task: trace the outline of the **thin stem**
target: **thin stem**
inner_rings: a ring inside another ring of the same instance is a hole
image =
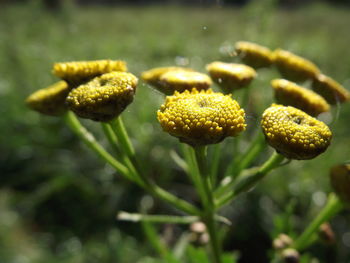
[[[119,220],[134,222],[138,222],[143,221],[145,222],[158,223],[185,224],[190,224],[198,221],[201,219],[197,216],[185,216],[163,215],[150,215],[146,214],[130,213],[123,211],[122,211],[118,213],[117,218]]]
[[[275,168],[284,160],[283,156],[275,152],[274,153],[258,170],[254,169],[251,170],[252,172],[238,179],[231,192],[217,201],[216,205],[217,207],[221,207],[229,202],[235,197],[241,193],[243,192],[247,192],[266,176],[269,172]]]
[[[217,179],[219,163],[220,159],[221,149],[221,144],[218,143],[213,145],[213,153],[212,160],[210,166],[210,176],[213,186],[215,186],[218,178]]]
[[[203,199],[204,212],[202,216],[203,221],[206,225],[210,239],[210,245],[212,250],[214,262],[217,263],[221,263],[221,247],[217,232],[215,220],[215,203],[213,194],[212,189],[212,185],[210,175],[210,171],[207,166],[206,153],[206,146],[198,146],[194,147],[196,160],[201,173],[201,177],[207,198],[205,203]]]
[[[123,164],[116,160],[98,143],[93,135],[87,131],[85,127],[83,126],[72,112],[68,111],[64,116],[64,120],[66,123],[77,136],[92,150],[99,156],[114,168],[120,173],[129,179],[133,181],[133,179],[130,174],[127,168]]]
[[[297,250],[299,251],[303,250],[308,247],[307,246],[311,244],[313,236],[313,235],[319,228],[323,223],[329,220],[344,208],[343,204],[341,201],[335,194],[331,193],[328,197],[328,200],[326,205],[325,206],[309,225],[294,243],[293,247]]]
[[[118,117],[110,122],[111,125],[119,141],[121,146],[126,153],[130,158],[134,158],[135,154],[135,151],[133,147],[123,122],[121,116]]]
[[[264,140],[264,136],[260,133],[258,133],[251,144],[247,151],[243,154],[239,156],[232,162],[230,164],[225,173],[224,179],[221,181],[220,185],[215,192],[216,197],[220,196],[227,191],[232,189],[235,183],[236,178],[242,170],[246,169],[256,158],[262,151],[265,148],[266,144]]]

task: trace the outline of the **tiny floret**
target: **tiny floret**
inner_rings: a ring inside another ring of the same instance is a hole
[[[160,77],[164,74],[168,72],[175,71],[193,71],[193,70],[189,68],[179,67],[171,66],[173,67],[159,67],[155,68],[142,72],[141,77],[142,80],[160,91],[167,94],[172,92],[164,86],[162,82],[160,81]]]
[[[323,112],[326,112],[330,110],[330,106],[325,99],[316,93],[311,90],[302,87],[294,83],[284,79],[276,79],[271,81],[271,84],[274,90],[275,97],[277,101],[277,103],[282,104],[286,106],[292,106],[302,110],[312,116],[316,116]]]
[[[313,79],[312,88],[314,91],[318,93],[325,98],[328,102],[329,103],[333,105],[338,103],[342,103],[346,102],[350,100],[350,92],[346,89],[343,86],[333,79],[325,75],[321,74],[320,74],[315,78]]]
[[[290,159],[305,160],[314,158],[326,150],[330,144],[332,136],[332,133],[326,124],[314,118],[300,110],[290,106],[274,105],[265,110],[262,116],[261,126],[267,142],[279,153]]]
[[[240,133],[245,130],[245,114],[244,110],[240,108],[239,104],[228,95],[214,92],[211,89],[199,91],[193,88],[192,91],[187,90],[182,93],[175,92],[173,96],[167,96],[165,102],[157,113],[158,120],[165,132],[180,139],[180,141],[194,146],[220,143],[225,137],[232,136],[236,136]]]
[[[32,109],[46,115],[57,116],[63,114],[67,109],[65,104],[65,100],[70,90],[69,85],[64,81],[59,81],[48,87],[37,91],[30,95],[26,100],[27,105]]]
[[[234,90],[239,89],[245,87],[250,84],[251,81],[257,76],[256,71],[252,68],[246,65],[242,64],[231,63],[227,63],[216,61],[208,64],[206,68],[210,75],[213,81],[217,83],[223,90],[228,93]]]
[[[69,83],[77,85],[83,84],[84,82],[88,81],[97,76],[107,73],[115,71],[120,71],[124,72],[127,71],[127,67],[125,61],[115,60],[98,60],[94,61],[80,61],[59,63],[55,63],[53,67],[53,74]]]
[[[320,73],[320,71],[316,65],[310,61],[306,59],[296,55],[288,51],[280,49],[276,49],[273,54],[274,58],[274,62],[280,72],[282,76],[289,80],[298,82],[307,80],[312,79]]]
[[[66,100],[68,107],[79,116],[97,121],[108,121],[118,116],[133,100],[138,79],[133,74],[124,72],[111,72],[95,78],[89,82],[78,87],[70,92]]]
[[[190,90],[195,87],[197,90],[203,90],[201,89],[207,90],[212,83],[210,77],[202,73],[197,72],[193,71],[169,71],[169,72],[162,74],[160,78],[160,81],[165,89],[169,91],[168,94],[172,94],[176,91],[182,92],[186,90]]]
[[[236,51],[241,60],[246,64],[255,68],[269,67],[273,62],[273,57],[272,52],[269,48],[250,42],[242,41],[240,41],[236,43],[235,48]]]

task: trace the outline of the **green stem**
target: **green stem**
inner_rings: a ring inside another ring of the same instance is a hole
[[[121,116],[118,117],[110,122],[111,125],[119,141],[122,148],[131,159],[134,159],[135,157],[135,151],[133,147],[129,137],[122,120]]]
[[[134,222],[138,222],[143,221],[145,222],[158,223],[185,224],[190,224],[198,221],[201,219],[197,216],[185,216],[163,215],[150,215],[146,214],[130,213],[123,211],[122,211],[118,213],[117,218],[119,220]]]
[[[221,181],[220,186],[215,192],[216,197],[220,196],[229,190],[231,190],[235,183],[236,178],[242,170],[246,169],[256,158],[262,151],[266,145],[263,135],[259,132],[255,138],[246,152],[238,157],[232,162],[230,164],[225,173],[224,179]]]
[[[198,146],[194,147],[196,160],[200,171],[205,193],[206,193],[207,200],[205,203],[203,199],[204,212],[202,215],[203,222],[205,223],[210,237],[210,244],[212,251],[213,255],[213,259],[215,263],[221,263],[221,247],[218,235],[217,236],[218,232],[216,228],[215,215],[215,203],[212,189],[212,185],[209,168],[207,167],[206,152],[206,146]]]
[[[212,160],[210,164],[210,176],[213,186],[215,186],[218,178],[217,179],[219,165],[221,150],[221,144],[218,143],[213,145],[213,151]]]
[[[318,231],[320,226],[325,222],[329,220],[344,208],[343,204],[341,201],[335,194],[331,193],[328,197],[327,203],[325,206],[304,231],[300,236],[294,243],[293,247],[297,250],[300,251],[306,249],[308,245],[310,245],[314,233]]]
[[[127,168],[121,163],[113,158],[113,156],[111,155],[98,143],[93,135],[87,131],[85,127],[81,125],[81,124],[74,114],[74,113],[68,111],[64,116],[64,120],[66,123],[77,136],[92,150],[120,173],[129,179],[133,181],[133,179],[130,174]]]
[[[235,197],[241,193],[243,192],[247,192],[266,176],[269,172],[275,168],[284,160],[283,156],[275,152],[274,153],[256,172],[256,169],[252,169],[252,173],[250,173],[238,179],[238,180],[235,184],[232,191],[228,194],[219,199],[216,205],[217,207],[221,207],[229,202]]]

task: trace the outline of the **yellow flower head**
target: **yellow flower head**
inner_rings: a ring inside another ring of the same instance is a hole
[[[306,59],[296,55],[288,51],[280,49],[276,49],[273,54],[274,58],[274,62],[282,75],[287,79],[298,82],[299,81],[304,81],[308,79],[312,79],[321,72],[316,65],[310,61]]]
[[[339,197],[345,202],[349,204],[350,202],[350,164],[341,164],[343,165],[339,165],[332,167],[330,175],[331,184],[334,190]]]
[[[66,100],[68,107],[79,116],[97,121],[108,121],[116,117],[133,101],[133,97],[136,91],[137,79],[135,76],[130,73],[122,72],[111,72],[95,78],[89,82],[78,87],[70,92]]]
[[[210,77],[204,74],[198,72],[192,71],[170,71],[165,73],[160,76],[160,81],[163,87],[167,90],[166,94],[172,94],[176,91],[182,92],[185,90],[190,90],[195,87],[197,90],[203,90],[201,89],[207,90],[212,83]]]
[[[256,76],[256,71],[252,68],[243,64],[227,63],[217,61],[212,63],[208,64],[206,68],[214,82],[215,82],[226,92],[231,92],[234,90],[242,88],[248,85]]]
[[[325,99],[316,93],[287,80],[281,79],[276,79],[271,81],[271,84],[274,90],[275,96],[277,102],[286,106],[292,106],[302,110],[311,115],[316,116],[323,112],[326,112],[330,110],[330,106]]]
[[[158,119],[164,131],[178,138],[182,141],[193,146],[220,143],[225,137],[232,136],[237,136],[240,132],[244,131],[246,126],[245,121],[245,115],[244,110],[240,108],[239,104],[228,95],[214,92],[211,89],[199,91],[193,88],[192,91],[187,90],[182,93],[176,92],[171,96],[166,97],[166,101],[157,112]]]
[[[288,158],[301,160],[312,159],[326,150],[330,143],[332,134],[327,125],[310,116],[304,112],[291,106],[273,105],[265,110],[263,114],[261,124],[263,132],[268,143],[279,153]]]
[[[347,90],[340,84],[331,78],[325,75],[321,74],[320,74],[315,78],[313,79],[312,88],[313,90],[321,95],[332,105],[338,103],[336,102],[342,103],[350,100],[350,92]]]
[[[70,90],[69,85],[64,81],[60,81],[46,88],[38,90],[29,96],[26,100],[27,105],[32,109],[46,115],[56,116],[61,114],[68,109],[65,104],[65,100]]]
[[[95,77],[103,74],[115,71],[127,71],[127,67],[125,62],[117,60],[113,61],[114,60],[98,60],[94,61],[79,61],[75,62],[55,63],[53,67],[53,74],[69,83],[76,85],[79,85],[85,82],[90,80]]]
[[[173,66],[174,67],[160,67],[151,69],[143,72],[141,75],[142,80],[147,83],[151,85],[160,91],[164,93],[166,93],[170,91],[165,88],[164,88],[163,84],[160,80],[160,77],[164,74],[171,71],[193,71],[192,69],[188,68],[181,67],[177,67]]]
[[[273,58],[272,51],[266,47],[250,42],[242,41],[240,41],[236,43],[235,48],[236,51],[239,56],[244,63],[255,68],[269,67],[273,62]]]

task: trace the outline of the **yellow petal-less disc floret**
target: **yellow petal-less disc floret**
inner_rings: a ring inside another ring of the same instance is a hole
[[[296,55],[288,51],[280,49],[276,49],[273,54],[275,64],[282,75],[284,77],[289,80],[298,82],[307,80],[312,79],[320,73],[320,71],[316,65],[310,61],[302,57]]]
[[[238,41],[235,46],[235,49],[238,55],[244,63],[252,67],[256,68],[269,67],[273,62],[273,57],[272,52],[269,48],[250,42],[242,41]]]
[[[252,68],[246,65],[242,64],[231,63],[227,63],[216,61],[208,64],[206,68],[210,75],[213,81],[217,83],[225,92],[231,92],[234,90],[242,88],[248,85],[256,76],[256,71]]]
[[[53,74],[62,79],[72,84],[77,85],[83,84],[84,82],[88,81],[97,76],[107,73],[115,71],[120,71],[124,72],[127,71],[127,67],[125,61],[115,60],[97,60],[95,61],[80,61],[59,63],[55,63],[53,67]]]
[[[240,108],[239,104],[228,95],[214,92],[211,89],[199,91],[193,88],[192,91],[187,90],[182,93],[175,92],[173,96],[167,96],[165,102],[157,113],[158,119],[164,131],[178,138],[182,141],[193,146],[212,144],[218,143],[228,136],[237,136],[240,132],[244,131],[246,126],[245,121],[245,114],[244,110]]]
[[[350,164],[343,164],[332,167],[330,174],[330,178],[331,184],[335,192],[343,201],[349,205],[350,203]]]
[[[212,83],[210,77],[205,74],[193,71],[170,71],[165,73],[160,76],[160,81],[165,89],[170,91],[167,94],[171,95],[176,91],[182,92],[186,90],[190,90],[195,87],[198,90],[203,90],[201,89],[207,90]]]
[[[302,110],[307,113],[313,116],[316,116],[323,112],[326,112],[330,110],[330,106],[325,99],[316,93],[312,91],[302,87],[294,83],[284,79],[276,79],[271,81],[271,84],[274,90],[275,96],[277,103],[282,104],[286,106],[292,106]]]
[[[133,74],[124,72],[111,72],[95,78],[89,82],[78,87],[70,92],[66,100],[68,107],[79,116],[97,121],[108,121],[116,117],[133,101],[133,97],[135,93],[137,82],[137,78]]]
[[[342,103],[350,100],[350,92],[347,90],[340,84],[333,79],[325,75],[321,74],[320,74],[315,78],[313,79],[312,88],[313,90],[323,96],[328,102],[329,103],[333,105],[337,103]]]
[[[65,100],[70,90],[69,85],[64,81],[59,81],[48,87],[37,91],[30,95],[26,100],[27,105],[32,109],[41,113],[47,115],[55,116],[60,115],[65,112],[67,108],[65,104]]]
[[[332,134],[330,130],[326,124],[314,118],[300,110],[290,106],[274,105],[265,110],[262,116],[261,126],[267,142],[279,153],[290,159],[304,160],[313,158],[325,151],[331,142]]]
[[[168,67],[159,67],[155,68],[142,72],[141,77],[142,80],[148,84],[151,85],[160,91],[164,93],[168,93],[169,91],[164,87],[162,82],[160,82],[160,77],[164,74],[171,71],[193,71],[192,69],[188,68],[172,66]]]

